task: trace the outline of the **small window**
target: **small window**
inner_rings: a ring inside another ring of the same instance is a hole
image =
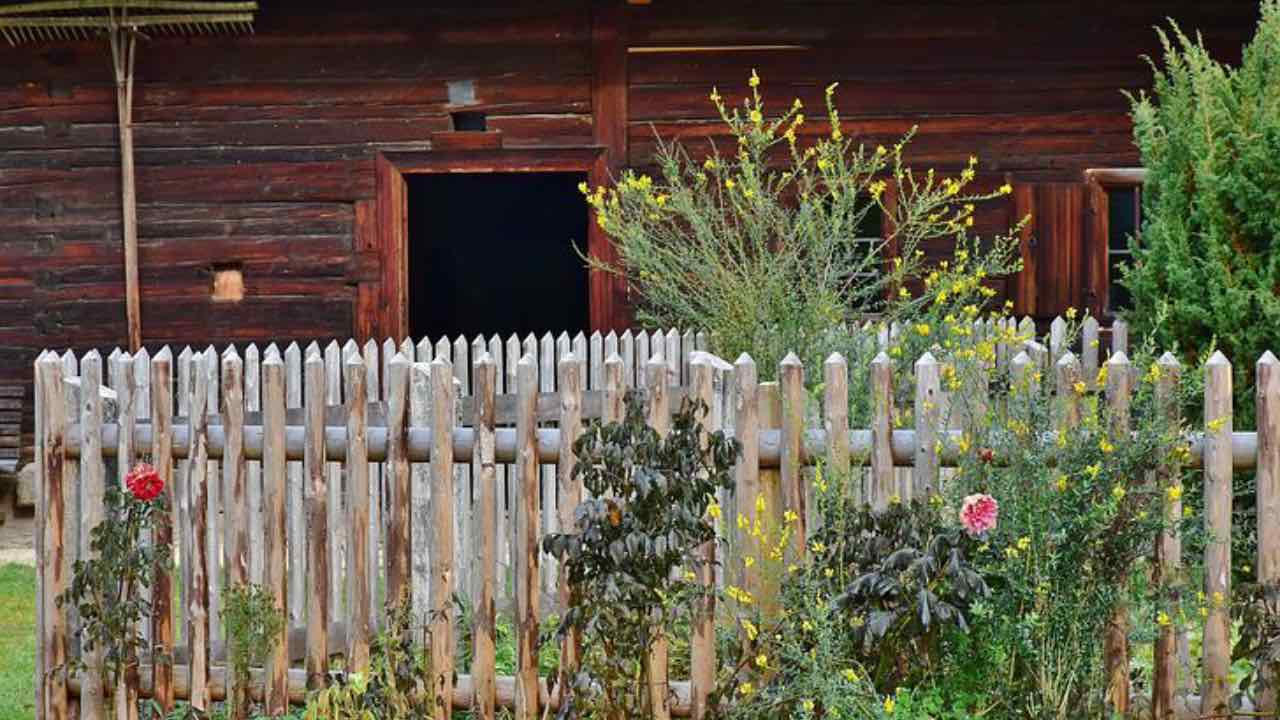
[[[1121,266],[1128,265],[1132,259],[1130,239],[1139,237],[1141,224],[1141,186],[1107,187],[1108,209],[1107,264],[1108,274],[1108,311],[1112,313],[1130,308],[1132,303],[1128,290],[1119,281],[1122,276]]]

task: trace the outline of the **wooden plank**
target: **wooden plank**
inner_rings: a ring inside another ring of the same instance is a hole
[[[389,379],[387,403],[388,407],[386,478],[390,496],[388,542],[386,551],[387,561],[387,604],[407,605],[412,602],[411,561],[411,528],[412,494],[407,447],[409,420],[409,375],[410,361],[397,351],[387,367]]]
[[[537,649],[539,638],[539,563],[540,517],[538,512],[539,484],[536,427],[534,413],[537,388],[537,364],[533,353],[527,351],[516,364],[516,383],[519,407],[517,418],[517,458],[515,473],[517,505],[515,515],[515,617],[516,651],[514,720],[537,720],[539,710]]]
[[[734,391],[735,437],[741,445],[741,451],[735,467],[735,489],[734,493],[736,509],[730,522],[736,522],[737,517],[745,518],[749,526],[756,521],[755,500],[761,493],[761,484],[759,472],[760,424],[759,387],[756,363],[744,352],[737,360],[734,367]],[[738,557],[732,558],[734,567],[742,566],[741,586],[749,593],[758,594],[762,587],[758,568],[748,568],[741,563],[743,550],[751,540],[749,530],[741,527],[737,532],[735,545],[738,549]]]
[[[127,353],[120,353],[111,359],[111,374],[112,388],[116,393],[119,410],[119,425],[125,431],[117,433],[117,478],[113,479],[123,488],[125,478],[132,464],[135,452],[134,443],[134,430],[138,413],[137,406],[136,378],[133,367],[134,359]],[[120,720],[133,717],[137,704],[139,679],[136,673],[127,673],[117,680],[114,699],[115,717]]]
[[[63,474],[69,481],[63,485],[64,504],[63,545],[65,549],[62,557],[64,578],[73,579],[75,565],[80,559],[81,512],[82,506],[80,488],[80,458],[76,455],[68,452]],[[65,417],[69,425],[77,421],[81,412],[80,405],[81,399],[78,360],[74,353],[68,349],[61,356],[64,380],[68,385],[65,395]],[[72,607],[67,609],[68,653],[73,653],[81,625],[79,609]],[[79,715],[73,700],[69,709],[72,715]],[[68,679],[75,676],[68,671]]]
[[[804,367],[795,353],[789,353],[779,364],[778,372],[780,396],[782,403],[780,460],[780,486],[783,498],[783,513],[794,512],[796,517],[795,524],[790,537],[788,561],[798,563],[804,558],[807,544],[808,528],[807,494],[802,469],[801,447],[806,415],[806,395],[804,385]]]
[[[1107,705],[1121,717],[1128,715],[1131,697],[1129,674],[1128,605],[1120,599],[1113,607],[1104,640],[1104,663],[1107,680]],[[1118,444],[1130,441],[1130,409],[1133,375],[1130,362],[1124,352],[1117,352],[1105,363],[1108,369],[1106,395],[1111,425],[1109,431],[1111,442]]]
[[[619,353],[623,363],[623,368],[625,387],[633,387],[635,376],[636,339],[631,330],[625,330],[620,338],[619,349]]]
[[[329,622],[333,623],[345,618],[343,611],[346,587],[344,580],[343,567],[346,556],[348,524],[346,520],[343,470],[341,462],[329,462],[326,467],[328,499],[327,510],[329,569]],[[327,344],[324,352],[325,388],[324,405],[337,407],[342,404],[343,375],[341,349],[335,339]]]
[[[916,450],[913,471],[913,499],[929,499],[939,492],[939,434],[942,420],[941,411],[942,400],[940,366],[932,354],[927,352],[915,362],[916,383],[914,412],[916,428]]]
[[[94,558],[90,533],[104,521],[105,471],[102,456],[102,442],[101,429],[103,421],[102,382],[102,358],[95,349],[84,355],[80,364],[81,398],[78,416],[82,427],[80,495],[81,519],[83,530],[80,535],[80,559],[87,562]],[[102,680],[104,655],[101,646],[82,652],[84,668],[81,674],[80,714],[83,719],[104,717],[105,713],[105,691]]]
[[[497,583],[498,522],[498,495],[502,488],[498,483],[495,449],[494,401],[499,370],[492,354],[484,352],[476,357],[473,373],[475,408],[473,424],[476,434],[476,478],[477,488],[476,517],[478,536],[476,547],[480,559],[472,602],[474,618],[472,633],[472,661],[471,672],[474,693],[472,700],[473,715],[479,720],[495,720],[497,711],[497,692],[495,676],[496,640],[495,587]]]
[[[286,497],[287,493],[287,466],[285,450],[285,364],[277,349],[272,345],[267,351],[262,362],[263,435],[264,439],[262,466],[263,470],[265,537],[264,559],[265,563],[264,585],[279,613],[288,610],[287,539]],[[274,716],[288,711],[287,683],[289,623],[285,623],[273,643],[267,658],[267,710]]]
[[[581,362],[575,355],[570,354],[560,359],[558,366],[558,387],[561,399],[561,418],[560,423],[561,443],[557,471],[558,493],[557,503],[559,532],[571,532],[575,529],[574,514],[583,498],[583,488],[580,479],[574,477],[576,458],[572,446],[582,432],[582,404],[583,378]],[[575,632],[564,639],[561,651],[561,667],[566,668],[558,680],[563,683],[573,682],[567,671],[578,667],[580,652],[580,636]],[[558,573],[558,596],[561,609],[569,609],[571,600],[568,570]],[[601,338],[596,332],[593,336],[593,343]]]
[[[1232,465],[1231,436],[1233,424],[1231,364],[1219,350],[1205,364],[1204,416],[1206,424],[1204,449],[1205,547],[1205,594],[1208,613],[1203,626],[1202,686],[1201,715],[1229,716],[1231,710],[1230,657],[1231,632],[1230,607],[1231,593]]]
[[[224,551],[226,557],[227,579],[230,586],[247,584],[250,578],[249,555],[249,535],[250,510],[244,449],[244,364],[235,346],[229,346],[223,353],[221,360],[223,398],[222,409],[222,424],[225,441],[222,464],[225,505],[225,528]]]
[[[645,382],[644,373],[644,367],[652,355],[650,344],[650,336],[642,330],[638,330],[636,339],[635,348],[634,365],[628,365],[633,374],[629,387],[643,387]]]
[[[1111,334],[1111,354],[1122,352],[1127,353],[1129,348],[1129,330],[1127,322],[1122,319],[1117,319],[1112,323]]]
[[[221,611],[221,597],[225,572],[222,561],[221,543],[223,534],[223,509],[225,502],[222,490],[220,462],[212,459],[207,462],[205,478],[206,486],[205,524],[206,572],[205,576],[209,630],[208,638],[216,638],[222,636]],[[219,355],[211,344],[203,351],[203,368],[206,379],[205,409],[207,413],[216,413],[220,403],[220,384]]]
[[[824,363],[824,398],[823,403],[824,427],[828,436],[826,477],[828,482],[835,481],[848,484],[855,506],[862,504],[862,483],[850,475],[849,419],[848,414],[849,401],[848,394],[849,373],[847,360],[840,353],[832,353]]]
[[[153,430],[151,454],[152,461],[164,484],[163,498],[171,510],[154,530],[154,542],[156,546],[172,547],[172,531],[176,524],[173,515],[177,510],[173,485],[172,421],[173,415],[172,374],[172,353],[166,345],[151,360],[150,388],[152,426]],[[153,668],[153,683],[156,701],[166,713],[174,707],[172,654],[173,642],[172,583],[167,562],[157,565],[152,588],[152,630],[153,654],[157,658]]]
[[[1256,367],[1256,387],[1258,442],[1256,468],[1258,535],[1257,580],[1261,587],[1272,587],[1280,578],[1280,363],[1272,352],[1268,351],[1258,360]],[[1262,693],[1260,710],[1266,713],[1274,712],[1276,704],[1276,676],[1273,669],[1266,676],[1267,693]]]
[[[41,477],[43,481],[44,551],[40,565],[45,607],[45,636],[41,638],[44,662],[42,673],[45,698],[43,716],[51,720],[69,720],[66,671],[68,631],[66,613],[53,602],[64,592],[69,578],[65,575],[63,559],[67,551],[63,541],[66,505],[63,488],[74,481],[66,473],[66,442],[67,424],[63,367],[57,355],[49,352],[37,362],[42,416],[40,446]]]
[[[511,569],[511,545],[513,533],[510,518],[512,502],[507,463],[497,463],[495,450],[495,477],[497,495],[496,527],[497,536],[496,559],[497,584],[496,591],[497,603],[505,605],[509,599],[513,580]],[[505,357],[503,340],[496,334],[490,337],[488,344],[488,353],[495,366],[493,383],[496,403],[496,395],[503,393],[506,386]]]
[[[682,381],[681,373],[683,352],[681,346],[682,339],[680,333],[674,328],[670,328],[665,335],[665,344],[662,353],[668,366],[668,385],[675,386],[681,385]]]
[[[189,506],[191,530],[189,562],[191,583],[187,590],[187,637],[189,652],[190,688],[190,703],[193,708],[203,711],[212,710],[208,687],[211,654],[209,588],[209,578],[218,572],[208,544],[209,462],[207,422],[208,376],[206,365],[207,356],[202,353],[194,357],[191,364],[192,381],[189,386],[190,396],[188,403],[190,424],[188,456],[190,462],[187,489],[190,494]]]
[[[601,351],[598,356],[593,354],[590,359],[592,369],[590,389],[594,390],[603,389],[603,364],[606,359],[620,353],[619,337],[616,331],[610,330],[603,340]],[[596,363],[601,367],[598,373],[595,369]]]
[[[447,720],[451,715],[450,705],[453,689],[453,662],[454,642],[453,609],[455,546],[456,477],[454,466],[452,434],[456,418],[455,387],[453,369],[448,361],[438,355],[431,363],[431,407],[432,447],[431,458],[433,517],[433,546],[435,550],[431,582],[431,614],[430,637],[432,668],[431,692],[433,696],[433,718]]]
[[[182,632],[186,634],[189,618],[185,618],[185,597],[189,592],[192,585],[192,567],[189,561],[193,551],[192,540],[192,518],[190,510],[190,497],[189,478],[191,461],[189,456],[175,462],[175,494],[177,498],[177,518],[174,562],[181,571],[181,580],[175,588],[174,608],[182,614],[175,625]],[[190,397],[192,381],[192,349],[188,346],[177,354],[176,379],[177,390],[175,398],[178,417],[190,418]]]
[[[1055,422],[1060,430],[1077,427],[1081,420],[1081,393],[1076,391],[1076,383],[1082,382],[1080,364],[1075,355],[1067,351],[1055,364],[1055,377],[1056,387],[1055,404],[1056,408]]]
[[[346,661],[354,671],[363,671],[368,668],[373,627],[371,620],[371,598],[367,578],[370,573],[368,547],[371,542],[369,468],[367,457],[366,413],[367,399],[365,390],[366,370],[360,355],[355,351],[344,360],[345,395],[348,441],[345,467],[348,498],[348,531],[346,571],[348,588],[347,617],[350,624]]]
[[[603,370],[604,374],[603,400],[601,412],[601,419],[606,423],[621,422],[625,415],[626,369],[625,361],[615,354],[606,359]]]
[[[411,471],[411,481],[412,485],[410,502],[412,514],[411,538],[412,548],[412,601],[416,626],[425,628],[429,622],[431,606],[430,590],[432,546],[431,527],[432,519],[430,467],[423,463],[413,463]],[[410,425],[415,428],[425,428],[430,426],[431,389],[430,384],[430,366],[428,361],[421,359],[412,365],[410,383]],[[424,356],[419,345],[419,357],[430,357],[430,350]]]
[[[382,477],[381,466],[376,462],[368,462],[369,524],[369,541],[367,545],[366,573],[363,577],[368,587],[369,604],[367,608],[370,626],[375,633],[380,627],[379,599],[382,588],[378,580],[381,551],[384,544]],[[381,396],[379,352],[379,345],[375,339],[369,338],[363,346],[363,358],[366,370],[365,392],[368,403],[377,403]]]
[[[327,385],[325,361],[317,344],[313,342],[307,348],[304,366],[305,408],[306,414],[304,471],[309,491],[306,495],[306,577],[308,581],[306,607],[306,659],[307,685],[310,690],[320,690],[326,686],[328,676],[330,599],[330,563],[333,546],[330,530],[329,481],[326,453],[325,412]]]
[[[656,617],[651,619],[652,638],[647,654],[645,672],[647,678],[651,713],[654,720],[668,720],[670,716],[668,666],[669,641],[665,629]],[[646,392],[648,399],[648,425],[660,436],[665,438],[670,431],[670,413],[668,395],[668,387],[672,371],[668,360],[658,353],[646,365]]]
[[[1081,369],[1083,380],[1089,389],[1096,389],[1096,379],[1099,367],[1100,344],[1100,329],[1097,319],[1091,315],[1084,319],[1081,328]]]
[[[703,587],[706,596],[695,600],[690,655],[691,716],[697,720],[707,717],[709,695],[713,691],[716,677],[715,596],[716,540],[712,540],[698,549],[695,570],[698,581]],[[691,396],[704,403],[705,411],[700,417],[701,445],[706,448],[709,434],[720,430],[719,419],[712,411],[714,400],[715,365],[709,356],[701,355],[691,359],[688,376],[691,388]],[[706,520],[714,528],[718,522],[713,516]]]
[[[305,627],[306,593],[306,552],[305,501],[303,463],[299,461],[289,461],[286,467],[286,506],[288,595],[288,627],[293,628]],[[286,408],[296,410],[302,408],[303,385],[302,380],[302,350],[296,342],[291,342],[283,352]]]
[[[1157,486],[1162,498],[1166,526],[1157,539],[1154,585],[1158,588],[1159,608],[1170,620],[1159,625],[1153,653],[1152,694],[1152,720],[1172,720],[1176,717],[1175,698],[1179,686],[1177,648],[1180,631],[1171,619],[1178,616],[1176,608],[1182,594],[1182,543],[1180,528],[1183,521],[1181,469],[1172,453],[1168,453],[1156,469]],[[1177,396],[1181,367],[1176,357],[1167,352],[1156,362],[1159,373],[1155,389],[1157,409],[1175,428],[1180,421],[1180,404]],[[1262,411],[1259,403],[1259,447],[1262,447]],[[1262,360],[1259,364],[1259,387],[1262,388]],[[1259,471],[1259,490],[1261,494],[1263,473]],[[1259,502],[1260,518],[1264,506]],[[1262,521],[1259,528],[1261,548]]]
[[[252,460],[247,462],[247,492],[249,508],[248,525],[250,542],[249,547],[250,581],[259,585],[264,582],[264,561],[263,550],[265,546],[264,524],[262,516],[263,494],[262,466],[260,460]],[[261,373],[259,348],[254,343],[246,347],[244,357],[244,382],[245,410],[249,413],[261,412]]]
[[[454,486],[454,544],[455,548],[454,583],[455,592],[468,593],[474,577],[474,554],[469,546],[473,533],[473,516],[472,471],[469,463],[457,462],[454,466],[455,481]],[[469,354],[469,345],[465,337],[460,335],[454,341],[452,351],[452,370],[454,381],[454,414],[452,422],[456,426],[463,425],[461,413],[462,398],[471,396],[469,377],[471,366]]]
[[[891,496],[896,495],[892,451],[891,447],[893,406],[892,374],[893,368],[891,359],[882,351],[876,355],[871,364],[870,381],[872,399],[870,503],[874,511],[882,511],[888,507]]]
[[[540,466],[540,505],[542,533],[555,533],[558,526],[558,518],[556,512],[556,482],[555,465],[545,463]],[[541,339],[539,346],[539,391],[548,394],[555,392],[555,374],[554,341],[550,333],[546,333]],[[550,556],[544,556],[540,562],[542,589],[545,595],[551,599],[557,596],[558,561]]]

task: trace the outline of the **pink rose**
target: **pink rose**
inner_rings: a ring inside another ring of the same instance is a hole
[[[964,499],[960,513],[960,520],[968,532],[975,536],[995,528],[999,509],[998,503],[992,496],[985,494],[974,494],[968,496]]]

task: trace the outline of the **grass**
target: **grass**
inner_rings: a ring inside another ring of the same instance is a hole
[[[34,676],[36,643],[35,628],[36,600],[36,575],[34,567],[16,564],[0,565],[0,720],[28,720],[34,717]]]

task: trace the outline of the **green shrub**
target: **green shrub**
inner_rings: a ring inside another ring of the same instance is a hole
[[[249,716],[250,704],[250,667],[263,665],[285,623],[283,610],[277,607],[271,594],[262,586],[250,583],[229,585],[221,590],[223,607],[220,614],[228,636],[227,655],[231,681],[231,697],[228,703],[229,720],[239,720]]]
[[[1131,97],[1135,139],[1148,174],[1143,193],[1142,239],[1131,242],[1134,261],[1121,280],[1132,294],[1133,308],[1127,314],[1139,336],[1151,334],[1161,348],[1179,348],[1194,364],[1217,347],[1235,362],[1236,428],[1253,428],[1252,362],[1265,350],[1280,348],[1280,253],[1274,252],[1280,233],[1280,95],[1280,1],[1264,0],[1255,37],[1244,50],[1242,65],[1234,68],[1212,58],[1200,39],[1188,36],[1175,24],[1161,34],[1163,65],[1150,61],[1155,72],[1153,94]]]

